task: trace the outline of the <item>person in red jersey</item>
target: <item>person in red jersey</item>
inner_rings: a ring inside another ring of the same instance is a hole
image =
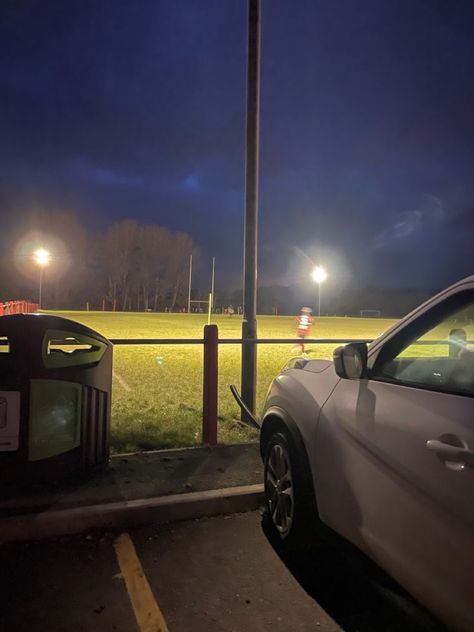
[[[301,346],[301,352],[304,353],[305,351],[304,342],[305,338],[309,335],[312,323],[313,323],[312,310],[308,307],[303,307],[300,314],[296,317],[297,323],[297,336],[301,339],[301,343],[295,346]]]

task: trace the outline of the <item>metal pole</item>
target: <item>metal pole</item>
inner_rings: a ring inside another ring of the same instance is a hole
[[[244,241],[244,286],[243,309],[241,378],[242,398],[244,403],[251,412],[255,414],[256,402],[256,344],[245,340],[257,338],[256,303],[257,261],[258,210],[258,175],[259,153],[259,101],[260,79],[260,0],[249,0],[248,7],[248,57],[247,80],[247,117],[246,140],[246,199]],[[244,419],[245,413],[241,412]]]
[[[189,280],[188,299],[188,313],[190,313],[191,299],[191,293],[192,273],[192,254],[190,255],[189,274]]]
[[[321,283],[318,283],[318,317],[322,316],[321,315]]]
[[[211,288],[211,306],[210,308],[212,313],[214,306],[214,295],[215,275],[215,256],[213,256],[212,261],[212,267]]]
[[[40,266],[39,285],[39,309],[43,308],[42,307],[42,282],[43,270],[43,266]]]

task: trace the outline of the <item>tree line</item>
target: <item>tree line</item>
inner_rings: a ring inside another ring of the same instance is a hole
[[[0,259],[0,300],[20,298],[37,299],[40,270],[34,259],[34,250],[40,246],[51,253],[51,261],[42,271],[43,306],[49,309],[84,309],[88,304],[91,309],[101,309],[104,300],[108,310],[115,304],[118,311],[169,310],[175,311],[187,306],[189,263],[190,254],[197,260],[199,251],[191,236],[183,232],[177,232],[156,224],[143,224],[131,219],[113,223],[100,234],[87,229],[76,213],[59,211],[35,211],[10,236],[2,235],[2,255]]]
[[[190,255],[198,253],[191,237],[186,233],[171,231],[159,225],[144,225],[132,220],[127,220],[111,226],[105,235],[103,261],[108,280],[107,295],[109,301],[117,303],[122,311],[136,308],[137,312],[143,309],[155,311],[166,306],[172,310],[187,304],[187,293]]]
[[[173,231],[157,224],[145,224],[132,220],[116,221],[101,231],[85,226],[78,215],[72,212],[40,210],[17,222],[14,228],[0,231],[0,302],[11,300],[28,300],[38,302],[39,269],[34,260],[33,251],[40,246],[51,252],[51,261],[42,274],[43,308],[55,310],[86,309],[101,310],[104,300],[109,311],[115,303],[117,311],[182,311],[188,304],[189,258],[193,254],[193,270],[199,259],[199,250],[189,233]],[[402,316],[433,294],[435,290],[400,288],[358,287],[346,288],[330,296],[324,295],[322,314],[356,316],[363,310],[380,310],[382,316],[390,317]],[[314,307],[314,288],[298,289],[294,287],[276,285],[258,288],[257,307],[259,314],[297,314],[303,304]],[[214,302],[215,310],[221,312],[232,305],[236,313],[242,306],[243,288],[217,287]],[[196,287],[192,299],[207,298],[207,288],[200,297]]]

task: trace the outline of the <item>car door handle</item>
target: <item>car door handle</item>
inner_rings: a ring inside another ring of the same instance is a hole
[[[465,447],[457,446],[435,439],[426,441],[426,447],[430,450],[435,452],[443,461],[460,462],[470,467],[474,467],[474,452]]]

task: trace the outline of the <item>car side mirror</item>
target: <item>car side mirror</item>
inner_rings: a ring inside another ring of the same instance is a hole
[[[350,343],[335,350],[333,356],[335,370],[338,376],[345,379],[360,379],[366,376],[367,370],[367,361],[368,353],[366,343]]]

